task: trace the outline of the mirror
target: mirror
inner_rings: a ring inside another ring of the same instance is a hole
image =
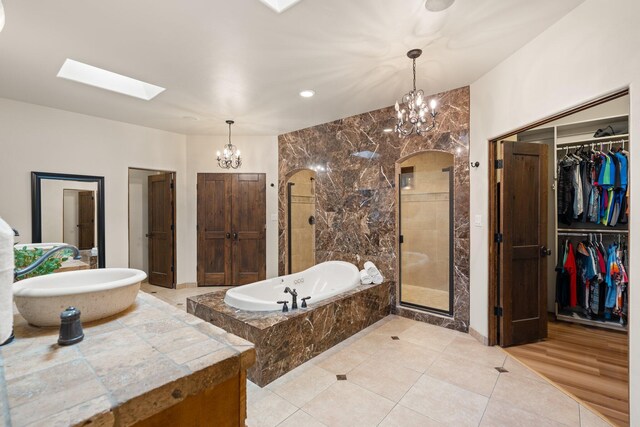
[[[313,170],[299,170],[291,176],[287,182],[287,242],[287,274],[299,272],[316,265],[315,248],[315,184],[316,174]]]
[[[400,163],[399,189],[400,195],[399,206],[400,228],[400,304],[417,307],[452,315],[453,307],[453,186],[454,154],[436,151],[427,151],[412,156]]]
[[[82,259],[90,263],[92,249],[97,248],[97,263],[100,268],[105,267],[104,220],[104,177],[36,172],[32,172],[32,243],[64,243],[73,245],[81,249]]]

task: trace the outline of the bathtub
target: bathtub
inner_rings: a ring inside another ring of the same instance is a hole
[[[311,296],[307,302],[309,305],[355,288],[360,284],[360,277],[358,268],[354,265],[343,261],[328,261],[314,266],[304,271],[289,275],[274,278],[230,289],[226,292],[224,300],[226,304],[241,310],[254,311],[273,311],[282,309],[282,305],[276,302],[283,300],[289,301],[289,309],[292,295],[283,293],[286,286],[296,290],[298,294],[298,308],[301,304],[301,298]]]
[[[118,313],[126,309],[134,303],[142,281],[146,278],[146,273],[140,270],[124,268],[108,268],[57,273],[26,279],[13,284],[14,301],[21,315],[31,324],[37,326],[60,326],[60,313],[69,306],[73,306],[81,310],[81,319],[83,323],[101,319]]]

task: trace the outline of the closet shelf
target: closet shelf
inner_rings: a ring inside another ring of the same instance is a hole
[[[558,138],[558,142],[556,144],[557,147],[561,147],[576,146],[587,144],[598,143],[614,143],[618,140],[623,140],[628,143],[629,138],[629,134],[620,134],[604,137],[598,137],[588,138],[576,140],[565,142],[561,142],[560,138]]]
[[[595,326],[603,328],[620,331],[628,331],[627,326],[614,321],[596,320],[558,313],[556,316],[557,319],[586,325]]]

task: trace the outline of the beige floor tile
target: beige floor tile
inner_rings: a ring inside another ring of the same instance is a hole
[[[491,399],[498,399],[509,403],[536,415],[544,416],[553,420],[572,426],[579,426],[579,406],[577,402],[553,386],[547,383],[542,383],[535,380],[520,376],[512,375],[507,373],[500,375]]]
[[[247,427],[274,427],[286,419],[299,409],[293,405],[274,393],[270,391],[257,401],[247,405],[247,418],[246,423]]]
[[[546,383],[546,380],[535,372],[513,358],[514,357],[507,356],[503,366],[510,374],[515,375],[522,376],[539,382]]]
[[[350,348],[345,348],[325,359],[317,363],[318,366],[334,374],[345,374],[369,358],[369,355],[360,351],[354,350]]]
[[[425,374],[416,383],[401,400],[399,404],[447,425],[456,426],[478,426],[488,401],[487,397],[469,391],[451,384],[432,378]]]
[[[581,427],[609,427],[610,424],[590,410],[584,406],[580,405],[580,417]]]
[[[394,406],[393,402],[369,391],[348,381],[338,381],[301,408],[311,416],[328,426],[342,427],[347,426],[353,427],[360,426],[374,426],[382,421]]]
[[[280,424],[279,423],[278,427],[326,427],[325,425],[308,414],[302,410],[299,410],[293,414]]]
[[[371,358],[394,366],[398,366],[414,370],[421,373],[425,372],[438,357],[441,353],[429,349],[411,342],[400,339],[401,340],[392,340],[388,343],[377,353]]]
[[[296,369],[290,372],[284,377],[279,378],[277,384],[271,383],[267,387],[274,392],[296,406],[301,407],[335,382],[337,381],[336,374],[327,371],[315,365],[309,365],[308,369]]]
[[[446,348],[445,353],[467,358],[477,363],[483,364],[489,367],[502,367],[507,356],[507,354],[498,347],[491,347],[485,346],[474,340],[470,340],[463,337],[456,337]]]
[[[399,334],[400,339],[405,340],[432,350],[442,352],[456,337],[456,332],[448,329],[424,323],[416,322],[414,325]]]
[[[398,404],[397,404],[378,427],[437,427],[444,425],[432,419],[410,409]]]
[[[392,341],[391,335],[383,334],[371,333],[352,343],[348,347],[349,349],[357,351],[371,355],[378,353],[384,346]]]
[[[393,315],[391,315],[384,319],[389,319],[378,327],[372,330],[371,333],[377,334],[396,335],[415,325],[417,322],[413,320]]]
[[[247,381],[247,404],[248,406],[256,403],[260,400],[266,397],[271,394],[271,390],[267,388],[263,388],[248,380]]]
[[[477,364],[465,358],[444,353],[430,367],[426,372],[430,376],[479,394],[489,397],[492,393],[497,380],[500,374],[494,368],[490,368],[480,364]]]
[[[549,419],[538,414],[531,413],[517,407],[512,404],[493,398],[490,400],[480,425],[482,427],[502,427],[506,426],[515,427],[538,427],[542,426],[549,427],[561,427],[566,425]]]
[[[347,377],[349,381],[358,385],[395,402],[398,402],[420,377],[422,373],[409,369],[377,360],[370,360],[363,363],[351,371]]]

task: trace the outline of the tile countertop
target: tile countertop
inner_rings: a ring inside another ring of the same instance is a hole
[[[15,318],[16,341],[0,349],[0,426],[61,426],[90,424],[94,426],[127,426],[147,418],[179,402],[189,396],[197,394],[235,376],[255,363],[255,350],[251,343],[184,312],[148,294],[140,292],[134,305],[125,312],[104,320],[84,325],[85,338],[81,343],[66,347],[57,345],[58,330],[32,327],[18,314]]]

